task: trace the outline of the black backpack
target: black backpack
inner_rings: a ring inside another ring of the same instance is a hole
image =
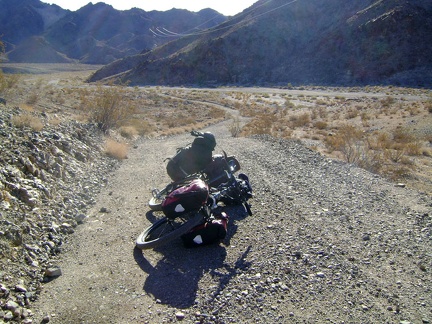
[[[214,137],[211,133],[206,133],[192,132],[191,134],[195,136],[194,142],[182,148],[177,149],[177,153],[173,157],[168,159],[169,160],[166,168],[168,174],[173,181],[178,181],[189,175],[202,171],[212,160],[212,153],[216,144]]]

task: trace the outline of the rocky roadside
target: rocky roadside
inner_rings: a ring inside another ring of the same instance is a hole
[[[30,305],[38,296],[42,283],[61,275],[61,270],[52,261],[52,257],[61,253],[66,236],[74,232],[75,228],[86,218],[86,211],[94,202],[94,198],[104,184],[107,175],[117,167],[118,162],[101,154],[103,150],[103,136],[94,125],[86,125],[75,122],[66,122],[53,126],[49,126],[47,115],[42,113],[30,113],[46,125],[41,131],[35,131],[28,127],[15,127],[11,120],[24,112],[19,109],[0,105],[0,285],[0,322],[14,320],[32,323]]]

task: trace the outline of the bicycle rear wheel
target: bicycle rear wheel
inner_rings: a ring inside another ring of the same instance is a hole
[[[142,232],[138,237],[136,241],[136,247],[143,249],[152,249],[163,245],[177,238],[191,230],[194,227],[204,221],[204,215],[200,212],[184,218],[179,217],[172,219],[165,217],[157,221]]]

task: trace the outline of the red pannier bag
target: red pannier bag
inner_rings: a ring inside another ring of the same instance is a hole
[[[180,187],[171,192],[165,199],[162,204],[162,210],[168,218],[175,218],[184,214],[191,212],[197,211],[207,202],[209,191],[207,184],[201,179],[194,179],[188,184]]]
[[[181,236],[181,238],[185,247],[189,248],[218,243],[226,237],[227,231],[227,226],[229,218],[225,212],[222,212],[221,214],[214,217],[202,224],[198,225],[193,228],[187,233]]]

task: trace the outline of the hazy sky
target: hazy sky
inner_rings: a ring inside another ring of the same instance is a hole
[[[259,0],[107,0],[103,1],[77,0],[42,0],[42,2],[57,5],[64,9],[75,11],[91,2],[94,4],[101,2],[111,5],[118,10],[127,10],[134,7],[149,11],[153,10],[164,11],[174,8],[185,9],[196,12],[205,8],[211,8],[227,16],[231,16],[236,14],[251,6],[253,4]]]

